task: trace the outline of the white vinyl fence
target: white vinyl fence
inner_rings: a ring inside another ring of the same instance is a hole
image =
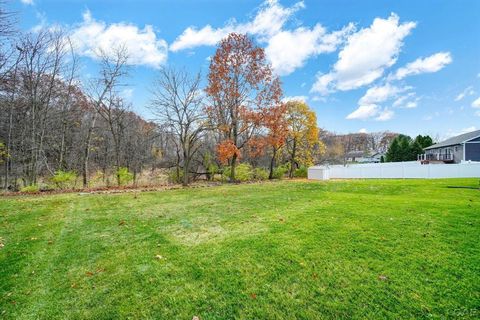
[[[411,162],[379,163],[340,165],[322,166],[313,166],[308,169],[308,179],[316,180],[341,179],[364,178],[420,178],[424,179],[447,178],[457,178],[480,177],[480,162],[468,162],[457,164],[425,164],[423,165],[416,161]]]

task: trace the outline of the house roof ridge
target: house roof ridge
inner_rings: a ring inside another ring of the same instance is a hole
[[[470,132],[455,136],[435,144],[426,148],[423,149],[427,150],[432,149],[449,146],[460,144],[464,143],[470,140],[480,137],[480,130],[476,130]]]

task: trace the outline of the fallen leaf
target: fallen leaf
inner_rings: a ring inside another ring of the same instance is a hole
[[[125,225],[126,224],[125,220],[121,220],[119,223],[119,226]]]
[[[252,299],[256,299],[257,297],[258,296],[254,293],[253,293],[250,295]]]
[[[159,260],[163,259],[163,256],[159,255],[156,255],[155,258]]]
[[[388,277],[384,275],[379,275],[378,279],[382,281],[387,281],[388,279]]]
[[[93,272],[89,271],[87,271],[86,274],[88,276],[92,276],[95,274]]]
[[[193,316],[192,319],[193,320],[199,320],[201,319],[197,316]]]

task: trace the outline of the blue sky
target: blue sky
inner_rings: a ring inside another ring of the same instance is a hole
[[[159,67],[166,65],[186,68],[192,72],[208,73],[208,59],[215,51],[215,43],[230,31],[247,32],[264,48],[271,63],[283,82],[286,99],[294,97],[304,99],[317,113],[319,127],[339,133],[388,130],[412,135],[428,134],[441,138],[480,128],[480,1],[366,1],[342,0],[266,1],[194,0],[148,1],[144,0],[114,1],[22,0],[9,3],[12,9],[18,12],[21,28],[28,31],[59,24],[70,31],[78,52],[83,57],[81,76],[87,78],[95,72],[95,62],[92,53],[98,46],[107,49],[124,40],[130,54],[131,74],[124,94],[132,103],[134,110],[148,118],[149,88]]]

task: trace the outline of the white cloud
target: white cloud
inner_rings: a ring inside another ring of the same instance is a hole
[[[387,108],[381,108],[379,104],[397,97],[404,92],[411,89],[411,87],[401,87],[395,86],[387,82],[384,86],[374,86],[368,89],[364,95],[359,100],[359,106],[357,109],[347,116],[347,119],[363,119],[363,120],[372,118],[377,121],[386,121],[392,119],[395,112]],[[393,104],[394,108],[401,105],[406,108],[412,108],[416,107],[417,101],[406,102],[410,98],[416,94],[413,92],[409,92],[397,98]]]
[[[417,101],[412,101],[408,102],[405,106],[405,108],[416,108],[418,105]]]
[[[469,126],[471,127],[464,128],[459,132],[456,134],[453,135],[459,135],[471,132],[476,130],[478,129],[474,126]]]
[[[474,108],[480,108],[480,97],[478,98],[472,102],[471,106]]]
[[[338,31],[328,33],[324,27],[317,23],[313,28],[305,27],[299,27],[290,31],[284,28],[287,21],[299,10],[305,7],[303,0],[290,7],[284,7],[275,0],[267,0],[260,7],[254,18],[250,21],[245,23],[239,23],[231,19],[224,27],[218,28],[207,25],[199,29],[193,26],[188,27],[170,46],[170,51],[177,51],[194,48],[200,46],[214,46],[231,32],[247,33],[256,37],[258,41],[266,44],[265,53],[277,74],[282,75],[288,75],[305,64],[306,60],[317,55],[335,51],[340,44],[344,42],[345,38],[354,28],[352,23]]]
[[[224,27],[218,28],[214,28],[209,25],[199,29],[193,26],[189,27],[178,37],[175,40],[170,47],[170,50],[175,51],[193,48],[204,45],[210,46],[218,43],[223,38],[231,32],[246,33],[257,35],[264,39],[281,31],[282,27],[286,22],[295,12],[304,7],[303,1],[298,2],[291,7],[286,8],[279,4],[277,0],[270,0],[263,3],[252,21],[245,23],[238,23],[234,20],[229,21]]]
[[[472,126],[461,129],[460,131],[457,131],[450,129],[446,132],[442,140],[456,136],[467,133],[477,130],[477,127],[473,126]]]
[[[385,69],[392,66],[396,61],[399,53],[403,44],[403,40],[417,24],[413,22],[408,22],[400,24],[398,15],[393,13],[386,19],[376,18],[370,27],[362,29],[348,36],[346,46],[339,52],[338,59],[330,73],[319,75],[316,82],[310,91],[326,94],[336,90],[351,90],[371,83],[382,76]]]
[[[34,4],[34,0],[21,0],[22,3],[26,5],[32,5]]]
[[[452,62],[452,58],[450,52],[440,52],[425,58],[419,58],[414,61],[409,63],[404,67],[398,69],[393,77],[395,79],[399,80],[411,75],[415,75],[425,73],[432,73],[436,72],[440,70]]]
[[[327,98],[322,96],[312,96],[314,97],[310,100],[317,102],[321,102],[323,103],[327,102]]]
[[[351,120],[356,119],[365,120],[369,118],[373,117],[377,115],[379,111],[379,106],[374,104],[370,104],[372,105],[364,105],[360,106],[354,111],[348,115],[347,115],[346,119]]]
[[[415,94],[414,92],[410,92],[397,98],[393,103],[393,107],[404,107],[409,103],[408,100],[415,96]],[[417,98],[416,100],[418,100]]]
[[[134,89],[132,88],[125,88],[120,92],[120,96],[125,99],[128,100],[129,100],[133,97]]]
[[[186,49],[190,49],[195,47],[204,45],[208,45],[212,46],[217,44],[224,37],[235,30],[234,26],[229,25],[223,28],[219,29],[215,29],[208,25],[199,30],[194,27],[188,27],[170,46],[170,51],[177,51]]]
[[[394,111],[387,109],[385,109],[378,113],[380,114],[375,118],[375,120],[380,121],[386,121],[392,119],[394,115]]]
[[[368,133],[367,129],[366,128],[362,128],[357,132],[362,133]]]
[[[287,75],[299,68],[303,66],[308,58],[318,55],[322,53],[327,53],[335,51],[337,47],[344,39],[347,34],[353,29],[353,25],[349,25],[341,30],[328,34],[325,29],[320,24],[316,24],[312,29],[301,27],[291,31],[282,31],[274,35],[268,40],[268,44],[265,50],[267,56],[276,72],[280,75]]]
[[[299,101],[306,102],[308,98],[307,96],[301,95],[299,96],[287,96],[282,99],[283,102],[295,101]]]
[[[82,55],[97,59],[98,50],[102,50],[108,54],[113,52],[112,49],[123,44],[126,48],[129,56],[128,63],[132,65],[144,65],[157,68],[166,62],[167,58],[168,47],[166,41],[157,37],[151,25],[147,25],[142,29],[135,25],[128,23],[116,23],[108,24],[102,21],[95,20],[91,15],[90,10],[83,13],[83,22],[73,27],[71,37],[77,51]]]
[[[456,96],[455,101],[459,101],[468,96],[475,94],[476,92],[474,91],[472,86],[469,86]]]
[[[46,16],[44,12],[37,11],[36,14],[36,16],[39,21],[36,25],[31,28],[31,31],[35,33],[38,32],[39,32],[44,29],[47,28],[48,25]]]
[[[376,86],[369,88],[363,97],[359,101],[359,105],[364,105],[375,104],[386,101],[394,97],[399,93],[404,91],[409,88],[401,88],[388,83],[382,86]]]
[[[383,109],[379,106],[375,104],[368,105],[361,105],[354,111],[348,115],[347,115],[346,119],[351,120],[357,119],[358,120],[364,120],[373,119],[377,121],[386,121],[392,119],[394,115],[393,111],[386,108]]]

